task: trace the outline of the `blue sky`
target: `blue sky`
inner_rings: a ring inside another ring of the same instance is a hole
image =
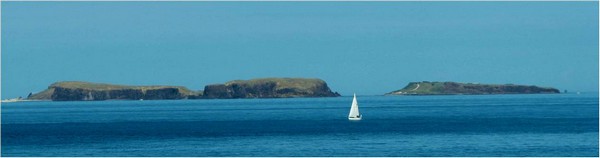
[[[295,77],[320,78],[328,82],[329,86],[343,95],[359,94],[376,95],[403,88],[410,81],[449,81],[503,84],[508,83],[545,86],[574,91],[598,91],[598,2],[2,2],[2,98],[12,98],[43,90],[52,83],[58,81],[84,81],[136,85],[178,85],[201,91],[206,84],[221,83],[231,80],[267,77]]]

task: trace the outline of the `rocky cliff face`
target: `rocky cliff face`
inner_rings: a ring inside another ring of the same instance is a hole
[[[59,82],[51,85],[45,91],[32,95],[27,99],[36,100],[70,101],[102,100],[137,100],[141,99],[148,100],[177,99],[184,99],[191,95],[196,95],[195,92],[189,90],[183,87],[169,86],[130,86],[116,85],[82,82]]]
[[[402,89],[385,94],[388,95],[442,95],[465,94],[526,94],[549,93],[560,93],[558,89],[524,85],[504,84],[505,85],[483,84],[466,83],[448,82],[430,82],[425,81],[421,82],[412,82]]]
[[[341,96],[336,92],[332,92],[325,82],[319,79],[288,78],[263,78],[265,79],[243,80],[230,81],[224,84],[207,85],[204,90],[203,98],[276,98],[303,97],[334,97]]]
[[[110,100],[138,100],[142,99],[147,100],[182,99],[211,99],[216,98],[220,99],[239,98],[277,98],[300,97],[335,97],[340,95],[331,91],[325,82],[319,79],[283,78],[266,78],[244,81],[240,80],[228,82],[224,84],[209,85],[205,87],[205,91],[192,91],[184,87],[174,86],[130,86],[83,82],[58,82],[51,85],[45,90],[39,93],[30,95],[27,99],[32,100],[75,101]]]

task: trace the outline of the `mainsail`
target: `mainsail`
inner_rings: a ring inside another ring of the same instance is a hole
[[[361,117],[360,112],[359,114],[357,99],[356,100],[356,96],[354,93],[354,97],[352,103],[350,112],[348,118],[352,120],[359,120]]]

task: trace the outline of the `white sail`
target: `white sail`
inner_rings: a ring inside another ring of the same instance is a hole
[[[360,120],[362,116],[360,114],[358,109],[358,105],[355,93],[354,96],[351,107],[350,112],[348,116],[349,119],[352,120]]]

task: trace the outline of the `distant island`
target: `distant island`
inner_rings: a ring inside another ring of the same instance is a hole
[[[192,96],[200,95],[199,93],[180,86],[132,86],[97,83],[73,81],[68,81],[64,82],[59,82],[52,84],[45,90],[39,93],[33,94],[27,97],[28,100],[42,100],[65,101],[77,101],[100,100],[138,100],[142,99],[149,100],[176,99],[183,99]]]
[[[326,82],[320,79],[294,78],[258,78],[260,79],[242,80],[235,80],[220,84],[216,84],[206,85],[204,90],[194,91],[182,86],[133,86],[75,81],[56,82],[52,84],[45,90],[35,94],[31,94],[25,99],[20,98],[2,101],[4,102],[46,100],[59,101],[85,101],[108,100],[164,100],[187,99],[224,99],[247,98],[287,98],[310,97],[337,97],[341,94],[331,91]],[[387,93],[384,95],[470,95],[493,94],[526,94],[549,93],[560,93],[558,89],[525,85],[503,84],[504,85],[494,84],[462,83],[452,82],[433,82],[424,81],[420,82],[411,82],[402,89]]]
[[[228,82],[224,84],[206,85],[204,91],[202,98],[279,98],[302,97],[337,97],[341,95],[336,92],[332,92],[325,82],[320,79],[287,78],[286,78],[263,78],[265,79],[243,80],[237,80]]]
[[[325,82],[320,79],[290,78],[261,78],[263,79],[245,80],[237,80],[228,82],[224,84],[207,85],[204,91],[193,91],[181,86],[132,86],[85,82],[73,81],[59,82],[52,84],[44,91],[34,94],[30,94],[26,100],[76,101],[111,100],[159,100],[182,99],[221,99],[244,98],[279,98],[302,97],[334,97],[341,96],[336,92],[332,92]]]
[[[420,82],[411,82],[406,86],[402,89],[390,92],[384,95],[462,95],[498,94],[526,94],[549,93],[560,93],[558,89],[542,87],[523,85],[506,84],[502,85],[492,84],[465,83],[449,82],[433,82],[424,81]]]

